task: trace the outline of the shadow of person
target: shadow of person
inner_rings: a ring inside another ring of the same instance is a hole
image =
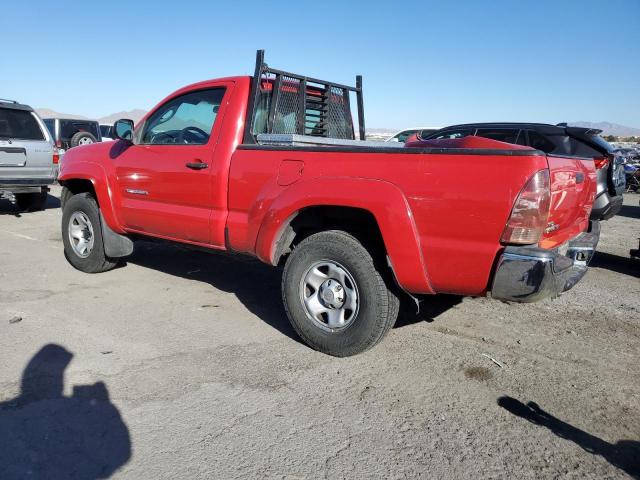
[[[640,479],[640,442],[631,440],[622,440],[612,444],[575,427],[557,418],[540,408],[536,403],[532,402],[525,404],[511,397],[503,396],[497,400],[498,405],[513,414],[527,420],[536,425],[545,427],[559,437],[573,442],[589,453],[601,456],[611,464],[637,479]]]
[[[47,344],[30,361],[23,372],[20,395],[14,399],[0,403],[0,477],[4,480],[30,478],[63,479],[106,479],[127,462],[131,456],[131,444],[128,429],[115,406],[110,402],[106,385],[100,381],[92,385],[74,386],[72,396],[64,396],[64,371],[74,356],[60,345]]]

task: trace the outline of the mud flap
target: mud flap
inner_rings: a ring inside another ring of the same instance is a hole
[[[119,234],[110,229],[110,228],[106,223],[102,214],[100,212],[100,217],[102,230],[102,234],[105,253],[107,257],[115,258],[124,257],[132,254],[134,247],[133,241],[127,237]]]

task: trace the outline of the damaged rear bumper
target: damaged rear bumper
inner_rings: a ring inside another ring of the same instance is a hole
[[[533,302],[550,297],[554,297],[571,288],[583,277],[597,245],[600,233],[600,223],[592,220],[589,231],[581,234],[565,244],[555,249],[549,250],[526,246],[520,247],[512,246],[506,247],[500,256],[494,277],[491,293],[492,297],[503,301],[524,302]]]

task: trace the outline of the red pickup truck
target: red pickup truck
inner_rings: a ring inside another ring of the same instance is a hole
[[[378,343],[395,323],[402,294],[418,299],[442,292],[474,296],[488,294],[503,301],[528,302],[557,295],[573,286],[584,274],[599,237],[599,224],[588,220],[597,185],[593,160],[549,156],[530,148],[474,137],[452,141],[407,144],[365,142],[361,79],[352,87],[276,70],[265,64],[260,50],[254,75],[207,80],[178,90],[161,102],[135,128],[130,120],[118,120],[113,127],[118,141],[75,148],[66,153],[59,177],[62,190],[62,231],[66,257],[75,268],[90,273],[107,271],[132,252],[135,238],[153,237],[209,249],[250,254],[273,266],[284,265],[282,284],[283,305],[294,328],[310,346],[331,355],[346,356],[361,352]],[[356,140],[354,121],[357,113],[360,139]],[[352,94],[356,96],[357,108],[351,106]]]

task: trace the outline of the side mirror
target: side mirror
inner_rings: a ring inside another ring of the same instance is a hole
[[[114,135],[117,139],[124,140],[130,142],[132,141],[133,137],[134,124],[133,120],[127,119],[119,119],[114,123],[113,130]]]

